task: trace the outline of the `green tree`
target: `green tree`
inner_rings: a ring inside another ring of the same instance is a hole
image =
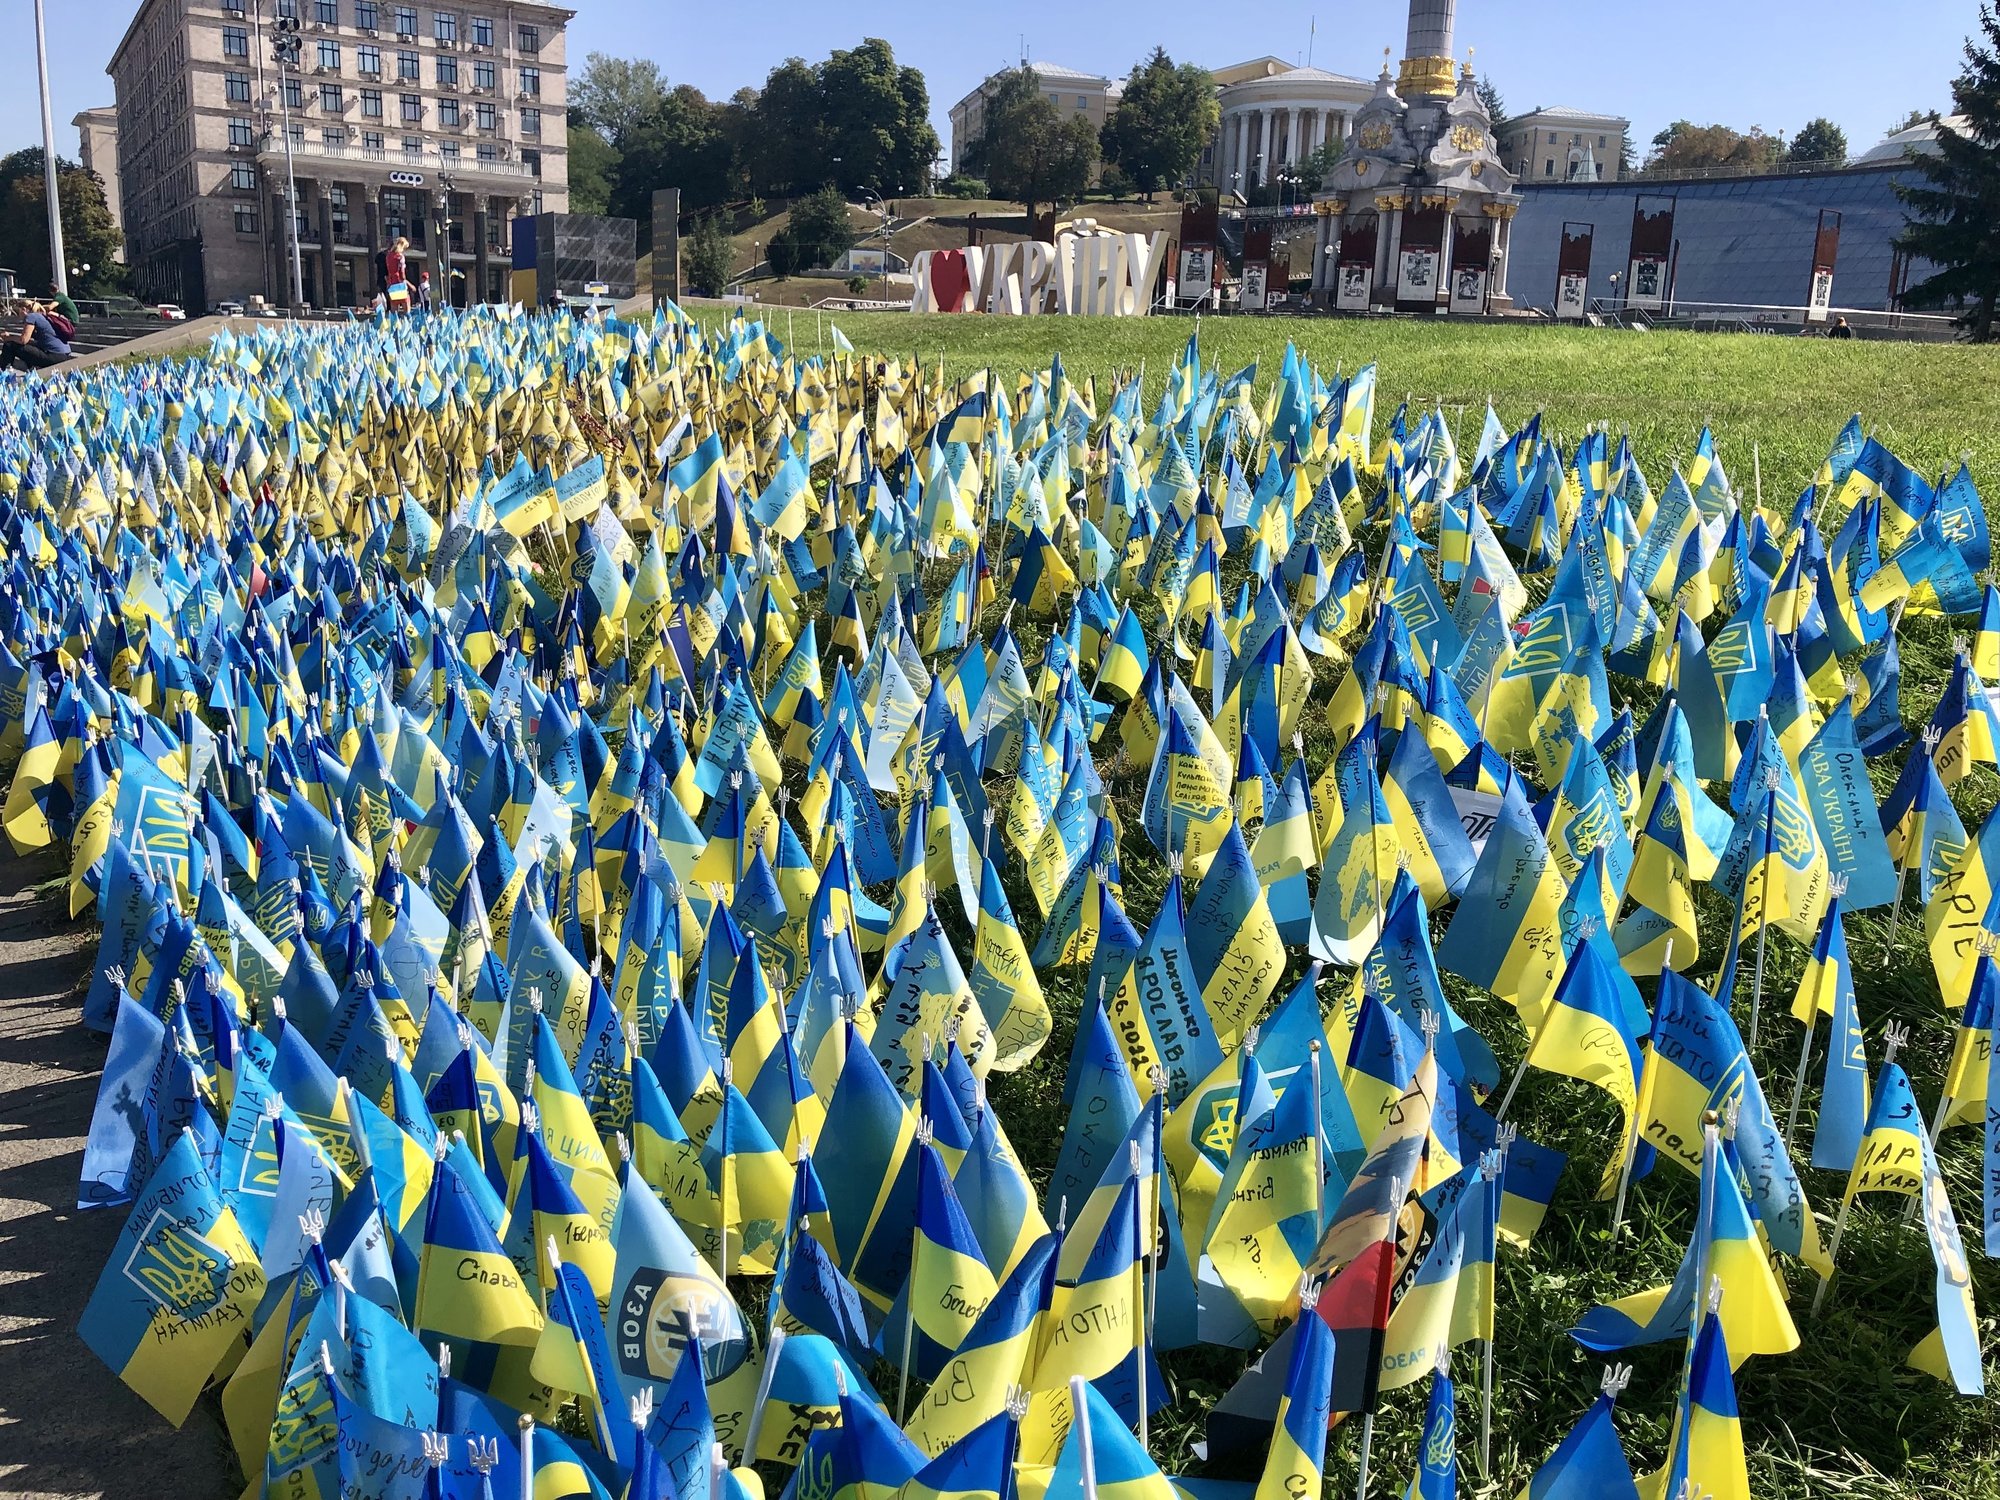
[[[1911,152],[1911,167],[1925,182],[1899,182],[1894,186],[1906,209],[1907,224],[1897,243],[1901,249],[1940,268],[1906,292],[1905,301],[1914,307],[1954,307],[1960,310],[1959,321],[1977,342],[1994,337],[1996,304],[2000,302],[2000,16],[1991,0],[1982,0],[1978,21],[1984,38],[1965,42],[1965,65],[1952,85],[1953,113],[1965,117],[1962,128],[1938,132],[1935,154]]]
[[[1754,125],[1747,134],[1723,125],[1696,125],[1686,120],[1677,120],[1655,136],[1646,163],[1648,169],[1669,172],[1722,168],[1761,169],[1776,166],[1784,154],[1783,138],[1769,135]]]
[[[609,212],[612,183],[619,164],[619,156],[615,147],[593,126],[572,124],[568,130],[570,212],[601,215]]]
[[[987,96],[983,129],[966,153],[966,165],[985,179],[996,196],[1023,203],[1031,220],[1039,206],[1082,196],[1098,156],[1098,134],[1085,115],[1061,116],[1044,93],[1038,75],[1026,66],[1003,74]]]
[[[1316,191],[1345,154],[1346,143],[1344,139],[1336,135],[1331,137],[1304,158],[1297,166],[1297,174],[1305,180],[1307,192]]]
[[[1843,129],[1830,119],[1819,117],[1808,122],[1792,137],[1785,159],[1792,163],[1831,161],[1844,161],[1848,153],[1848,143]]]
[[[617,58],[595,50],[587,55],[583,69],[570,81],[568,94],[572,133],[579,122],[596,130],[612,145],[621,147],[653,111],[663,104],[671,90],[667,77],[654,60]]]
[[[658,187],[679,186],[685,211],[698,211],[719,206],[730,197],[737,183],[733,149],[724,127],[725,107],[716,105],[690,85],[678,85],[649,107],[643,117],[616,142],[619,157],[611,179],[610,212],[650,223],[652,193]]]
[[[112,259],[123,243],[106,204],[103,185],[96,174],[58,156],[57,171],[65,255],[71,267],[91,266],[90,272],[70,277],[70,292],[76,296],[99,296],[122,288],[125,270]],[[0,158],[0,263],[13,267],[23,287],[38,292],[52,285],[43,155],[41,147],[29,147]]]
[[[1133,68],[1121,97],[1102,128],[1100,145],[1106,160],[1116,165],[1149,201],[1161,186],[1183,183],[1193,171],[1202,149],[1219,127],[1220,115],[1212,74],[1194,63],[1176,65],[1162,47],[1156,47],[1150,56]]]
[[[768,257],[773,273],[783,275],[799,270],[827,268],[857,242],[845,198],[837,187],[828,186],[793,205],[789,223],[773,237],[768,247]]]
[[[897,65],[890,43],[870,37],[853,50],[836,50],[817,68],[827,146],[831,180],[850,190],[865,187],[886,198],[919,189],[927,180],[939,152],[939,141],[929,121],[930,103],[925,78],[917,68]]]
[[[786,196],[818,187],[827,181],[830,152],[823,120],[823,95],[818,72],[801,58],[792,57],[772,69],[750,107],[750,128],[741,142],[742,161],[753,191]]]
[[[702,217],[682,248],[682,269],[684,283],[688,289],[718,297],[728,289],[733,267],[734,247],[719,214],[709,214]]]
[[[1491,123],[1496,126],[1508,117],[1502,94],[1490,77],[1482,75],[1477,80],[1476,93],[1486,111]]]
[[[1910,110],[1895,124],[1891,126],[1888,133],[1893,134],[1933,121],[1937,118],[1937,111],[1918,108]]]

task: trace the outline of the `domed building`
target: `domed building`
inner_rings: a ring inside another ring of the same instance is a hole
[[[1904,160],[1912,150],[1920,154],[1937,154],[1936,140],[1941,131],[1948,129],[1960,134],[1969,127],[1964,116],[1950,115],[1924,121],[1892,133],[1860,155],[1850,159],[1849,166],[1894,164]]]
[[[1199,174],[1227,196],[1247,197],[1251,190],[1304,161],[1331,141],[1349,137],[1354,116],[1373,94],[1368,82],[1311,66],[1293,66],[1272,55],[1213,70],[1221,116],[1218,131],[1203,155]]]

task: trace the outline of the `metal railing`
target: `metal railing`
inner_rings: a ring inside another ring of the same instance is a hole
[[[1801,304],[1752,304],[1676,299],[1658,310],[1635,307],[1625,298],[1593,298],[1588,305],[1588,315],[1600,322],[1621,327],[1723,330],[1756,333],[1820,333],[1843,317],[1856,332],[1943,341],[1957,337],[1956,320],[1946,315],[1829,306],[1822,322],[1807,322],[1808,307]]]
[[[450,171],[455,175],[474,174],[527,179],[536,175],[532,169],[517,161],[462,157],[447,164],[425,153],[411,153],[398,149],[295,140],[292,147],[293,156],[405,169],[429,168]],[[271,140],[260,146],[260,154],[282,154],[282,141]]]
[[[1702,167],[1643,166],[1620,174],[1618,181],[1658,181],[1728,179],[1732,178],[1806,175],[1846,170],[1849,166],[1848,158],[1840,157],[1795,162],[1786,160],[1759,164],[1731,164]],[[1536,186],[1548,185],[1536,180]]]

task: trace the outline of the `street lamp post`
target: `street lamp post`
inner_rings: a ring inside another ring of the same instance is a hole
[[[273,53],[278,72],[287,185],[287,220],[292,278],[292,304],[295,310],[305,306],[302,263],[298,232],[298,202],[289,119],[289,83],[298,75],[302,42],[299,33],[300,24],[296,16],[279,16],[274,21]]]
[[[439,175],[440,192],[437,199],[439,211],[439,230],[436,256],[437,270],[437,284],[432,287],[433,307],[446,307],[452,305],[450,256],[451,198],[456,189],[456,180],[450,173],[441,171]]]

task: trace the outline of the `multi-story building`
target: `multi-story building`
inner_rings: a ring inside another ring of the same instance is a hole
[[[1624,118],[1559,106],[1538,108],[1494,125],[1502,160],[1522,183],[1566,181],[1613,181],[1622,175],[1624,147],[1631,124]]]
[[[96,174],[102,184],[106,206],[114,226],[123,230],[118,163],[116,109],[110,105],[81,111],[71,120],[79,133],[79,162],[83,168]],[[122,263],[126,257],[121,247],[114,257]]]
[[[1313,67],[1291,65],[1276,57],[1266,56],[1213,71],[1221,119],[1216,134],[1204,149],[1197,174],[1227,194],[1246,195],[1254,188],[1277,180],[1299,184],[1305,196],[1318,187],[1298,171],[1307,158],[1351,134],[1353,116],[1374,94],[1369,82]]]
[[[424,6],[376,0],[144,0],[108,64],[116,89],[118,181],[129,262],[140,293],[196,308],[256,296],[292,303],[291,245],[286,222],[289,181],[307,304],[324,307],[356,305],[374,296],[374,253],[400,234],[409,240],[410,275],[429,271],[436,297],[458,303],[505,298],[515,215],[567,209],[566,26],[574,11],[535,0],[457,0]],[[281,70],[274,47],[280,20],[298,22],[299,66]]]
[[[1100,129],[1122,94],[1123,82],[1042,61],[1034,61],[1024,64],[1036,74],[1050,103],[1064,116],[1083,114],[1095,128]],[[986,100],[1006,76],[1005,72],[990,75],[948,111],[952,135],[950,160],[952,173],[961,171],[966,151],[984,133]]]

